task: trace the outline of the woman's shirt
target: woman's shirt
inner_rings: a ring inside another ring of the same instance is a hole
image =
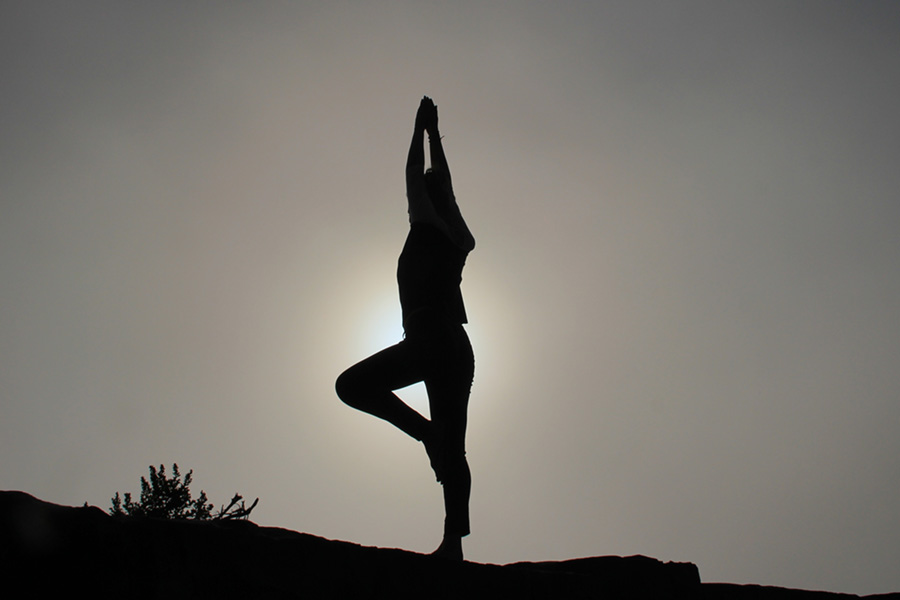
[[[427,318],[435,318],[451,324],[462,324],[467,322],[460,286],[467,253],[454,244],[447,236],[434,225],[424,222],[413,222],[398,261],[397,276],[404,327],[408,324],[409,316],[427,310]]]

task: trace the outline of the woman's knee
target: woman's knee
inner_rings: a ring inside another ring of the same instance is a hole
[[[354,376],[352,367],[339,375],[335,383],[335,389],[338,396],[343,402],[353,407],[357,407],[360,399],[362,395],[361,388],[358,378]]]
[[[453,485],[464,483],[471,480],[470,469],[464,452],[462,453],[449,453],[445,458],[443,469],[443,483]]]

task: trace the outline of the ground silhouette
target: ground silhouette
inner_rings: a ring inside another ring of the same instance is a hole
[[[44,502],[24,492],[0,491],[0,562],[7,594],[19,597],[58,597],[84,594],[92,598],[254,598],[258,599],[381,598],[404,599],[491,598],[732,599],[832,600],[859,596],[755,586],[701,583],[698,568],[690,563],[664,563],[648,557],[594,557],[563,561],[493,565],[448,560],[401,550],[367,547],[274,527],[260,527],[249,521],[203,521],[110,516],[97,507],[66,507]],[[900,593],[876,596],[900,600]]]

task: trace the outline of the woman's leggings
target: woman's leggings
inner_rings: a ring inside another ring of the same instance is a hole
[[[388,421],[415,439],[428,441],[439,446],[433,450],[429,448],[433,466],[442,483],[445,508],[444,536],[464,536],[469,534],[469,501],[471,477],[465,454],[465,435],[467,419],[467,405],[474,374],[474,359],[470,342],[462,325],[429,324],[424,326],[407,327],[404,340],[352,366],[339,376],[336,383],[337,395],[348,405]],[[393,391],[424,380],[429,401],[430,421],[402,401]]]

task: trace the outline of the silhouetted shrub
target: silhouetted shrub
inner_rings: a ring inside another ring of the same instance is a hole
[[[217,512],[213,512],[214,505],[210,502],[202,489],[197,499],[192,498],[189,486],[192,481],[192,470],[187,472],[182,482],[177,464],[173,463],[172,478],[167,477],[163,464],[157,469],[153,466],[149,466],[150,480],[142,476],[140,502],[134,502],[130,493],[126,492],[123,500],[118,492],[111,500],[112,504],[110,514],[114,516],[141,516],[174,519],[219,520],[247,519],[258,502],[258,497],[250,507],[246,507],[241,495],[235,494],[228,506],[222,506]]]

